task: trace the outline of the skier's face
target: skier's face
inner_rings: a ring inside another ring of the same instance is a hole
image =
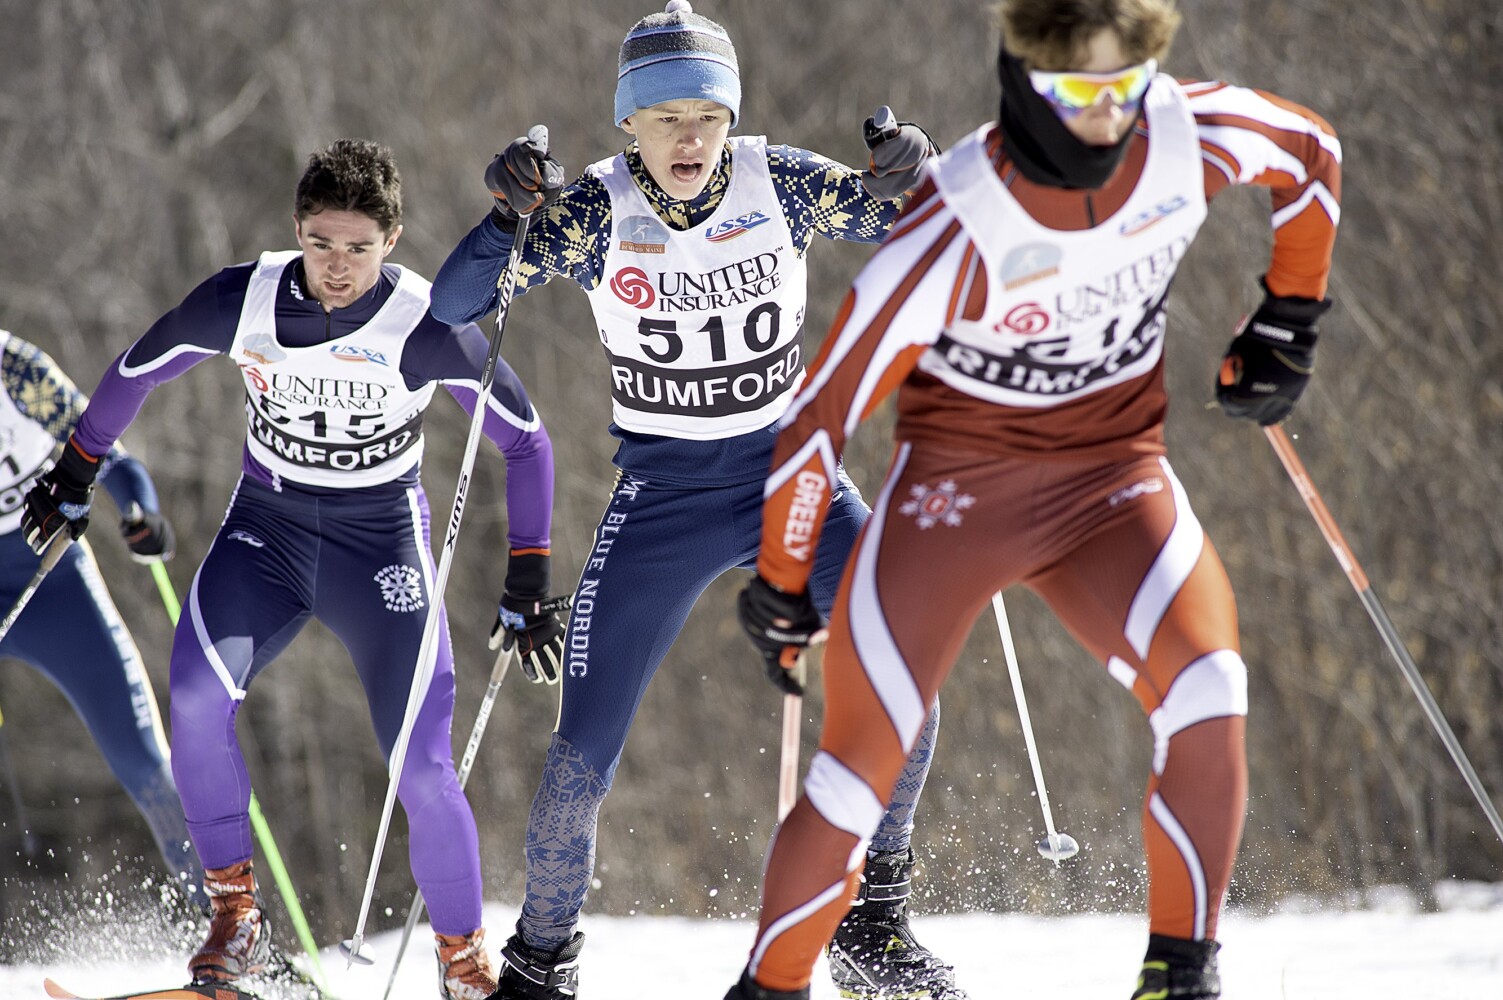
[[[683,201],[694,199],[704,190],[722,154],[731,121],[730,109],[717,103],[703,100],[675,100],[637,111],[623,122],[621,128],[636,137],[644,165],[655,182],[672,198]]]
[[[1096,104],[1062,118],[1067,129],[1080,141],[1089,145],[1103,146],[1116,144],[1135,121],[1137,108],[1125,109],[1111,90],[1103,90]],[[1086,74],[1110,74],[1130,66],[1131,62],[1125,54],[1121,40],[1112,29],[1102,29],[1090,41],[1084,61],[1080,64],[1059,68],[1067,71]]]
[[[379,278],[382,262],[394,247],[403,228],[399,225],[388,235],[373,218],[361,212],[327,209],[300,219],[294,216],[297,239],[303,251],[308,291],[328,311],[349,306],[371,289]]]

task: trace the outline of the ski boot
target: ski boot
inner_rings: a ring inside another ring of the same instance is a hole
[[[496,990],[489,1000],[570,1000],[578,994],[578,961],[583,946],[584,934],[577,932],[559,948],[551,951],[532,947],[524,941],[519,927],[501,950],[501,972]]]
[[[911,851],[868,853],[858,897],[836,931],[826,951],[831,976],[842,997],[860,1000],[966,1000],[967,994],[955,985],[953,969],[914,939],[906,913],[915,859]]]
[[[442,1000],[487,1000],[497,988],[497,978],[489,957],[484,948],[485,932],[483,926],[468,935],[458,936],[435,934],[439,971],[439,993]]]
[[[209,900],[211,921],[208,937],[189,963],[190,976],[195,984],[227,983],[265,970],[271,954],[271,926],[265,915],[263,902],[258,892],[251,862],[246,861],[226,868],[206,870],[204,886]]]
[[[1209,940],[1196,941],[1152,934],[1149,943],[1133,1000],[1216,1000],[1222,995],[1216,960],[1219,943]]]
[[[740,980],[726,995],[725,1000],[809,1000],[810,994],[809,988],[791,991],[779,991],[767,989],[756,984],[749,971],[744,971]]]

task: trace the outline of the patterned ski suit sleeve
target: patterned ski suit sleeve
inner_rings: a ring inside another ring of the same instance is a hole
[[[780,195],[781,207],[788,220],[797,251],[803,255],[815,234],[832,239],[869,243],[880,242],[892,226],[902,206],[902,201],[877,199],[870,194],[860,180],[862,172],[808,150],[784,145],[769,145],[767,149],[770,174]]]
[[[42,427],[56,442],[65,443],[90,401],[51,357],[37,346],[12,335],[7,342],[0,360],[0,376],[6,392],[20,412]],[[100,465],[99,480],[123,513],[134,504],[147,511],[158,511],[158,500],[154,485],[144,466],[115,443],[106,452]]]
[[[589,291],[599,283],[610,229],[610,198],[601,180],[588,174],[569,185],[552,205],[531,222],[521,257],[516,292],[520,294],[564,274]],[[497,307],[497,285],[514,243],[514,234],[503,231],[486,216],[463,238],[444,262],[432,284],[432,314],[442,322],[455,326],[478,320]]]
[[[12,335],[7,342],[0,358],[0,374],[7,394],[21,413],[43,428],[59,443],[65,443],[88,402],[87,398],[48,354],[35,345]]]
[[[1274,239],[1271,262],[1265,280],[1271,294],[1319,299],[1325,296],[1336,230],[1340,216],[1341,178],[1341,146],[1331,126],[1310,110],[1265,92],[1213,82],[1184,81],[1200,135],[1207,198],[1231,185],[1254,184],[1271,188]]]
[[[931,184],[926,182],[893,228],[887,240],[856,277],[804,385],[782,419],[765,493],[763,531],[757,572],[789,593],[805,591],[841,451],[849,435],[912,371],[923,352],[935,342],[957,308],[976,255],[967,237]]]

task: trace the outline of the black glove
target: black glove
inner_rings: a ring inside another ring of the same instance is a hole
[[[510,650],[516,643],[523,672],[532,683],[558,683],[564,656],[565,626],[558,616],[559,612],[569,612],[571,598],[567,595],[546,597],[550,582],[550,557],[543,552],[513,552],[510,556],[505,591],[490,635],[489,648]]]
[[[885,200],[897,199],[918,187],[924,163],[938,151],[928,134],[915,123],[897,123],[886,106],[863,124],[863,135],[870,152],[868,168],[861,178],[865,188],[874,197]]]
[[[1223,358],[1215,390],[1216,400],[1228,416],[1252,420],[1263,426],[1277,424],[1289,415],[1313,372],[1318,318],[1332,306],[1329,299],[1322,300],[1266,294],[1262,304],[1242,325]]]
[[[565,185],[564,167],[554,158],[546,147],[546,138],[541,144],[526,136],[514,140],[492,160],[485,172],[485,181],[496,202],[490,215],[496,225],[508,232],[514,232],[520,215],[533,213],[555,200]]]
[[[78,449],[70,437],[55,465],[39,477],[25,497],[21,524],[24,538],[32,550],[40,555],[56,535],[67,529],[75,540],[86,530],[92,498],[94,480],[98,472],[99,462]]]
[[[765,671],[773,684],[788,694],[803,695],[803,689],[794,672],[799,654],[808,646],[824,641],[827,633],[824,624],[807,591],[792,595],[777,589],[758,574],[740,593],[737,607],[739,622],[763,657]]]
[[[172,559],[175,552],[175,535],[168,521],[158,512],[144,511],[134,502],[120,523],[120,530],[134,561],[145,564]]]

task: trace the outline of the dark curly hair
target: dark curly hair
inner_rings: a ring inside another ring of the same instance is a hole
[[[310,155],[305,171],[297,184],[294,211],[299,222],[328,209],[356,212],[366,215],[377,223],[384,234],[391,234],[401,222],[402,209],[401,180],[390,149],[378,143],[360,139],[340,139]]]

